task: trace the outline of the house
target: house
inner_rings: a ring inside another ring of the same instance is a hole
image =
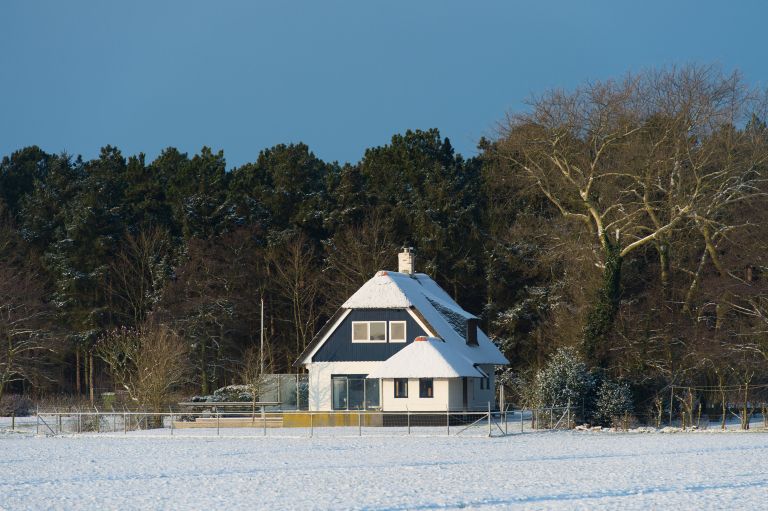
[[[399,272],[379,271],[346,301],[318,333],[296,362],[296,366],[304,366],[308,371],[309,409],[315,411],[347,410],[418,411],[463,411],[484,409],[495,400],[494,368],[509,362],[478,326],[478,318],[464,310],[428,275],[414,272],[415,254],[407,247],[399,256]]]

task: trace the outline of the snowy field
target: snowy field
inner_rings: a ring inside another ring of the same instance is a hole
[[[764,508],[768,487],[768,433],[719,433],[715,432],[631,434],[582,432],[548,432],[519,434],[502,438],[418,436],[288,438],[223,436],[219,437],[151,436],[148,431],[125,435],[89,435],[49,438],[7,433],[0,435],[0,509],[445,509],[466,508],[575,509]]]

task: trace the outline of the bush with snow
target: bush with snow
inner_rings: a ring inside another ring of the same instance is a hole
[[[626,422],[633,412],[633,404],[632,395],[629,386],[625,383],[608,380],[604,380],[600,387],[597,394],[597,398],[595,416],[596,421],[603,425],[613,425],[622,424]]]
[[[544,407],[564,407],[570,405],[574,407],[580,407],[584,401],[588,400],[594,388],[594,379],[581,356],[573,348],[565,347],[558,350],[550,359],[546,366],[537,372],[534,378],[529,399],[532,405],[539,408]]]

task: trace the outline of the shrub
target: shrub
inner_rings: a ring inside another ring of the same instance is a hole
[[[534,407],[563,407],[569,404],[573,407],[578,407],[590,396],[594,388],[594,380],[581,356],[572,348],[566,347],[558,350],[550,359],[546,366],[536,373],[532,387],[532,394],[528,397]]]
[[[629,418],[633,412],[633,402],[631,392],[627,384],[610,380],[604,380],[598,391],[595,418],[598,422],[605,426],[621,424],[625,425],[629,423]]]
[[[19,395],[5,395],[0,402],[0,416],[9,416],[13,415],[18,416],[26,416],[30,415],[33,407],[33,404],[31,400],[25,396]]]

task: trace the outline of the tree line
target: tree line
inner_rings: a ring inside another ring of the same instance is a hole
[[[420,270],[431,275],[466,309],[481,318],[483,326],[512,362],[501,380],[530,383],[554,351],[567,346],[578,351],[591,369],[631,387],[636,409],[647,407],[670,384],[730,388],[765,383],[768,358],[768,297],[766,287],[768,133],[763,93],[714,67],[690,66],[652,71],[585,85],[573,91],[550,90],[500,121],[494,138],[480,140],[476,157],[462,158],[437,129],[408,131],[370,149],[354,164],[322,161],[304,144],[282,144],[261,151],[255,161],[227,171],[223,152],[204,147],[192,156],[170,147],[149,163],[143,154],[125,156],[117,147],[107,146],[92,160],[25,147],[1,159],[0,169],[0,391],[38,395],[53,393],[85,394],[114,386],[123,359],[112,359],[103,351],[104,338],[127,339],[140,330],[160,332],[152,339],[178,339],[172,350],[189,364],[183,380],[201,394],[236,381],[259,343],[260,300],[264,298],[266,337],[271,369],[284,373],[335,309],[377,270],[396,268],[396,253],[402,245],[416,248]],[[709,394],[701,393],[701,403],[715,402]]]

